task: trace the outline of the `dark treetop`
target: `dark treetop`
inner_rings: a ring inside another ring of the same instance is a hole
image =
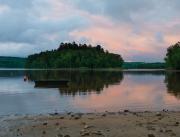
[[[167,53],[165,59],[167,67],[171,69],[180,69],[180,42],[176,43],[176,44],[171,46],[167,49]]]
[[[121,55],[110,53],[108,51],[104,51],[104,49],[99,45],[95,46],[97,47],[93,47],[90,45],[82,44],[78,44],[74,42],[72,43],[61,43],[58,49],[50,51],[41,52],[41,53],[28,56],[26,66],[28,68],[83,68],[81,67],[88,68],[118,68],[122,67],[123,61]]]

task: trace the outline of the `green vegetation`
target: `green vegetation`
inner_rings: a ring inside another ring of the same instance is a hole
[[[25,67],[26,59],[25,58],[13,57],[0,57],[0,68],[24,68]]]
[[[180,69],[180,42],[176,43],[176,44],[171,46],[167,49],[167,53],[165,59],[167,67],[171,69]]]
[[[139,62],[126,62],[123,64],[123,68],[126,69],[164,69],[165,67],[165,63],[159,62],[155,63],[151,63]]]
[[[108,51],[104,51],[104,49],[99,45],[95,46],[97,47],[92,47],[91,45],[81,44],[77,44],[74,42],[72,43],[61,43],[58,49],[50,51],[42,52],[41,53],[28,56],[26,64],[27,69],[28,68],[118,68],[122,67],[123,61],[121,55],[110,53]]]

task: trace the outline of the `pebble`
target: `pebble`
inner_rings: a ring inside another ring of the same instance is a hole
[[[148,134],[148,137],[155,137],[155,135],[153,134]]]
[[[162,114],[161,113],[157,113],[156,116],[162,116]]]
[[[63,135],[62,134],[58,134],[57,137],[63,137]]]
[[[100,131],[93,131],[92,134],[98,135],[102,135],[104,134]]]
[[[124,110],[124,112],[129,112],[129,110]]]
[[[46,134],[46,131],[43,131],[42,134]]]
[[[82,117],[79,115],[77,115],[73,118],[76,120],[80,119]]]
[[[48,124],[46,121],[45,123],[43,123],[44,126]]]
[[[58,122],[54,125],[59,126],[59,123]]]
[[[179,122],[177,122],[176,121],[175,126],[179,126]]]
[[[61,115],[60,119],[64,119],[63,115],[62,117]]]
[[[81,133],[81,136],[89,136],[90,134],[88,131],[86,132]]]

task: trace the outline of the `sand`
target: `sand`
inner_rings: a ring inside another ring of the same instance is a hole
[[[177,136],[175,137],[180,137],[180,112],[119,112],[115,113],[109,112],[105,112],[107,113],[77,114],[70,113],[66,114],[51,114],[47,115],[27,116],[16,116],[0,117],[0,137],[60,137],[103,137],[172,137]]]

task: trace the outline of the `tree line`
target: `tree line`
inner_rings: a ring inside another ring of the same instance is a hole
[[[82,44],[78,44],[74,42],[72,43],[61,43],[59,47],[57,49],[49,51],[42,52],[37,54],[35,54],[28,56],[26,64],[27,69],[28,68],[118,68],[122,67],[124,61],[121,55],[110,53],[109,52],[104,50],[100,45],[93,47],[90,45]]]

